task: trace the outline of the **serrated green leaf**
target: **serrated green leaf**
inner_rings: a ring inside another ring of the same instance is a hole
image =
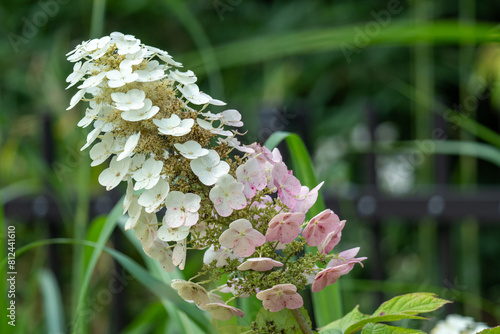
[[[403,327],[395,327],[382,324],[381,324],[370,323],[365,326],[364,326],[362,331],[361,334],[421,334],[421,333],[425,334],[426,333],[419,330],[402,328]]]
[[[375,316],[369,317],[358,322],[352,325],[344,331],[345,334],[354,333],[358,331],[363,328],[366,324],[372,323],[387,322],[397,321],[407,319],[427,320],[426,318],[414,315],[403,313],[395,314],[380,316]]]
[[[342,333],[343,332],[352,325],[360,321],[369,317],[369,316],[362,313],[358,311],[359,305],[357,305],[353,310],[340,319],[330,323],[321,329],[320,333],[336,333],[330,330],[338,330]]]
[[[349,314],[338,320],[329,324],[321,329],[320,333],[330,333],[331,330],[340,330],[344,333],[354,333],[362,329],[366,325],[370,323],[397,321],[405,319],[426,319],[416,314],[430,312],[436,310],[448,302],[448,301],[438,298],[433,293],[413,293],[395,297],[383,303],[372,315],[367,315],[363,314],[358,311],[358,306],[352,310]]]
[[[434,293],[412,293],[395,297],[383,303],[373,314],[375,316],[379,316],[389,314],[393,314],[402,313],[415,315],[421,313],[427,313],[435,310],[450,302],[439,298]]]

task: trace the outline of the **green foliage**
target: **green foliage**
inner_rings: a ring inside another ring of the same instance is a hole
[[[395,327],[382,324],[380,324],[370,323],[363,327],[361,334],[413,334],[426,333],[419,330],[400,328],[402,327]]]
[[[339,330],[345,334],[351,334],[363,329],[362,333],[365,333],[365,327],[369,325],[372,326],[367,329],[366,333],[393,333],[393,330],[398,330],[394,333],[420,333],[420,331],[410,331],[403,328],[386,326],[374,327],[371,324],[382,322],[389,322],[407,319],[426,319],[416,314],[432,312],[450,301],[443,300],[430,293],[412,293],[395,297],[390,300],[385,302],[371,315],[366,315],[359,312],[357,305],[352,311],[342,318],[331,323],[321,329],[319,333],[335,333],[334,330]]]
[[[273,333],[277,333],[281,330],[284,330],[283,334],[301,334],[302,332],[297,323],[293,315],[290,310],[284,309],[278,312],[271,312],[261,308],[252,326],[255,334]],[[300,310],[303,315],[308,323],[311,328],[311,323],[307,313],[302,307]]]
[[[64,333],[65,330],[64,325],[65,324],[63,306],[61,295],[57,281],[52,272],[44,269],[38,273],[38,279],[40,283],[40,288],[43,298],[43,303],[46,321],[47,333]]]

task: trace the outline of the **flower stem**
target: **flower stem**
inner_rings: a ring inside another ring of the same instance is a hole
[[[309,326],[306,320],[300,310],[301,309],[290,309],[291,312],[300,328],[304,334],[313,334],[313,332]]]

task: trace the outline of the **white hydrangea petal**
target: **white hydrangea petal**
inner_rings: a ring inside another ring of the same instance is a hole
[[[184,240],[189,235],[190,231],[190,227],[185,226],[181,226],[177,228],[172,228],[167,225],[162,225],[158,230],[158,238],[164,241],[177,241]]]
[[[157,184],[153,187],[143,192],[140,196],[138,201],[141,206],[145,207],[145,212],[151,213],[155,211],[165,199],[168,194],[170,187],[168,181],[160,178]]]
[[[133,151],[137,145],[140,138],[141,132],[137,132],[129,137],[126,142],[124,148],[123,152],[119,154],[117,159],[118,161],[123,160],[123,159],[132,155]]]
[[[82,90],[77,91],[77,93],[72,97],[70,101],[70,106],[65,110],[69,110],[71,109],[83,98],[87,91],[84,89],[80,89]]]

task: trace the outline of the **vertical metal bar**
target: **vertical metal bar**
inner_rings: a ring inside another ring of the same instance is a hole
[[[48,167],[53,165],[54,159],[54,143],[51,125],[51,118],[50,114],[46,113],[42,116],[43,118],[42,124],[43,128],[42,132],[43,138],[42,142],[43,144],[44,159]],[[49,212],[50,204],[50,199],[44,194],[34,200],[33,210],[35,210],[35,215],[40,216],[41,212],[36,212],[36,205],[40,206],[45,205],[47,208],[45,217],[48,221],[48,230],[49,238],[54,238],[59,236],[58,222],[54,219],[54,215]],[[60,273],[59,268],[60,266],[57,249],[57,245],[53,244],[48,246],[49,261],[49,265],[57,281],[60,282]],[[51,185],[46,181],[44,186],[46,195],[51,193]]]
[[[372,150],[366,154],[365,158],[366,160],[365,168],[366,178],[366,183],[369,187],[369,192],[374,202],[374,207],[376,210],[376,199],[379,192],[377,182],[376,159],[376,155],[373,149],[375,146],[375,137],[376,123],[377,123],[375,110],[371,105],[366,108],[367,116],[369,136]],[[384,280],[382,254],[382,228],[380,220],[371,218],[371,224],[374,241],[374,251],[372,274],[373,279],[380,281]],[[384,301],[384,294],[379,291],[376,295],[377,303],[380,304]]]

